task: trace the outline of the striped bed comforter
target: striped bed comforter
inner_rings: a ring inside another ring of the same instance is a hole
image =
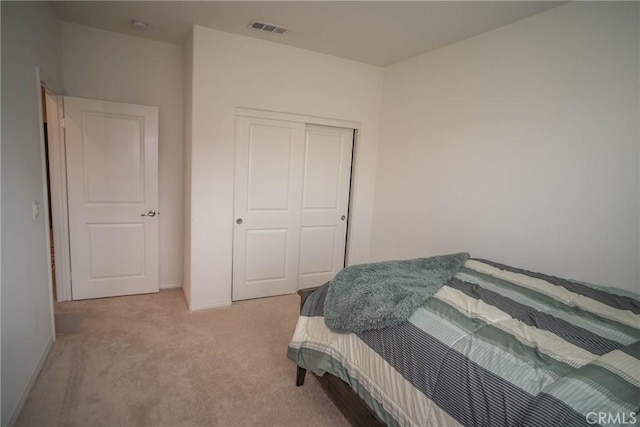
[[[458,273],[403,324],[393,327],[354,334],[337,334],[327,328],[322,317],[327,284],[307,299],[288,350],[288,357],[300,366],[320,375],[330,373],[342,379],[390,426],[483,426],[640,425],[640,319],[640,295],[614,289],[605,289],[517,269],[484,260],[470,259]]]

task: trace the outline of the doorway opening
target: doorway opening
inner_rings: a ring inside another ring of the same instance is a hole
[[[62,307],[61,302],[71,300],[70,286],[65,286],[65,280],[70,276],[64,274],[65,270],[64,256],[68,253],[68,248],[65,248],[67,228],[61,225],[65,224],[63,212],[60,211],[61,204],[66,204],[66,193],[63,183],[65,179],[63,139],[61,135],[62,126],[60,122],[61,110],[58,101],[59,97],[47,87],[45,83],[41,81],[40,92],[42,141],[44,200],[43,207],[45,218],[47,248],[48,252],[50,281],[50,292],[53,308],[53,319],[55,335],[61,335],[72,334],[81,332],[86,312]]]
[[[50,167],[49,136],[47,106],[46,100],[47,98],[47,88],[43,85],[41,86],[42,112],[42,121],[44,144],[44,151],[46,189],[46,201],[48,209],[47,210],[46,227],[49,238],[50,263],[49,267],[51,271],[52,283],[52,291],[54,304],[58,301],[57,294],[57,290],[55,258],[56,251],[55,250],[51,200],[51,188]]]
[[[66,163],[64,142],[63,115],[63,108],[62,97],[52,91],[44,81],[39,81],[38,95],[40,99],[42,169],[44,198],[42,210],[46,216],[45,220],[46,224],[47,257],[50,261],[50,286],[52,290],[52,302],[70,301],[72,297],[71,292],[68,233],[66,182]]]

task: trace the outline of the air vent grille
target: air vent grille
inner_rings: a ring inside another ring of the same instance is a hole
[[[278,26],[273,24],[252,20],[250,24],[249,28],[263,31],[276,34],[283,35],[289,30],[283,27]]]

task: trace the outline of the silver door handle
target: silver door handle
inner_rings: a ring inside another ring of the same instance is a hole
[[[157,216],[155,215],[160,213],[158,212],[157,214],[155,211],[151,210],[149,212],[145,214],[141,214],[141,216],[147,216],[152,217]]]

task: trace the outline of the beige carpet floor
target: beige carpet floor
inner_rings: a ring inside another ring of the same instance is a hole
[[[18,426],[347,426],[347,422],[323,392],[313,377],[309,374],[303,387],[295,387],[295,365],[285,357],[286,348],[294,329],[298,313],[299,297],[294,295],[239,302],[229,307],[196,312],[188,312],[180,289],[148,295],[111,298],[58,304],[56,310],[86,312],[81,334],[59,336],[17,421]]]

